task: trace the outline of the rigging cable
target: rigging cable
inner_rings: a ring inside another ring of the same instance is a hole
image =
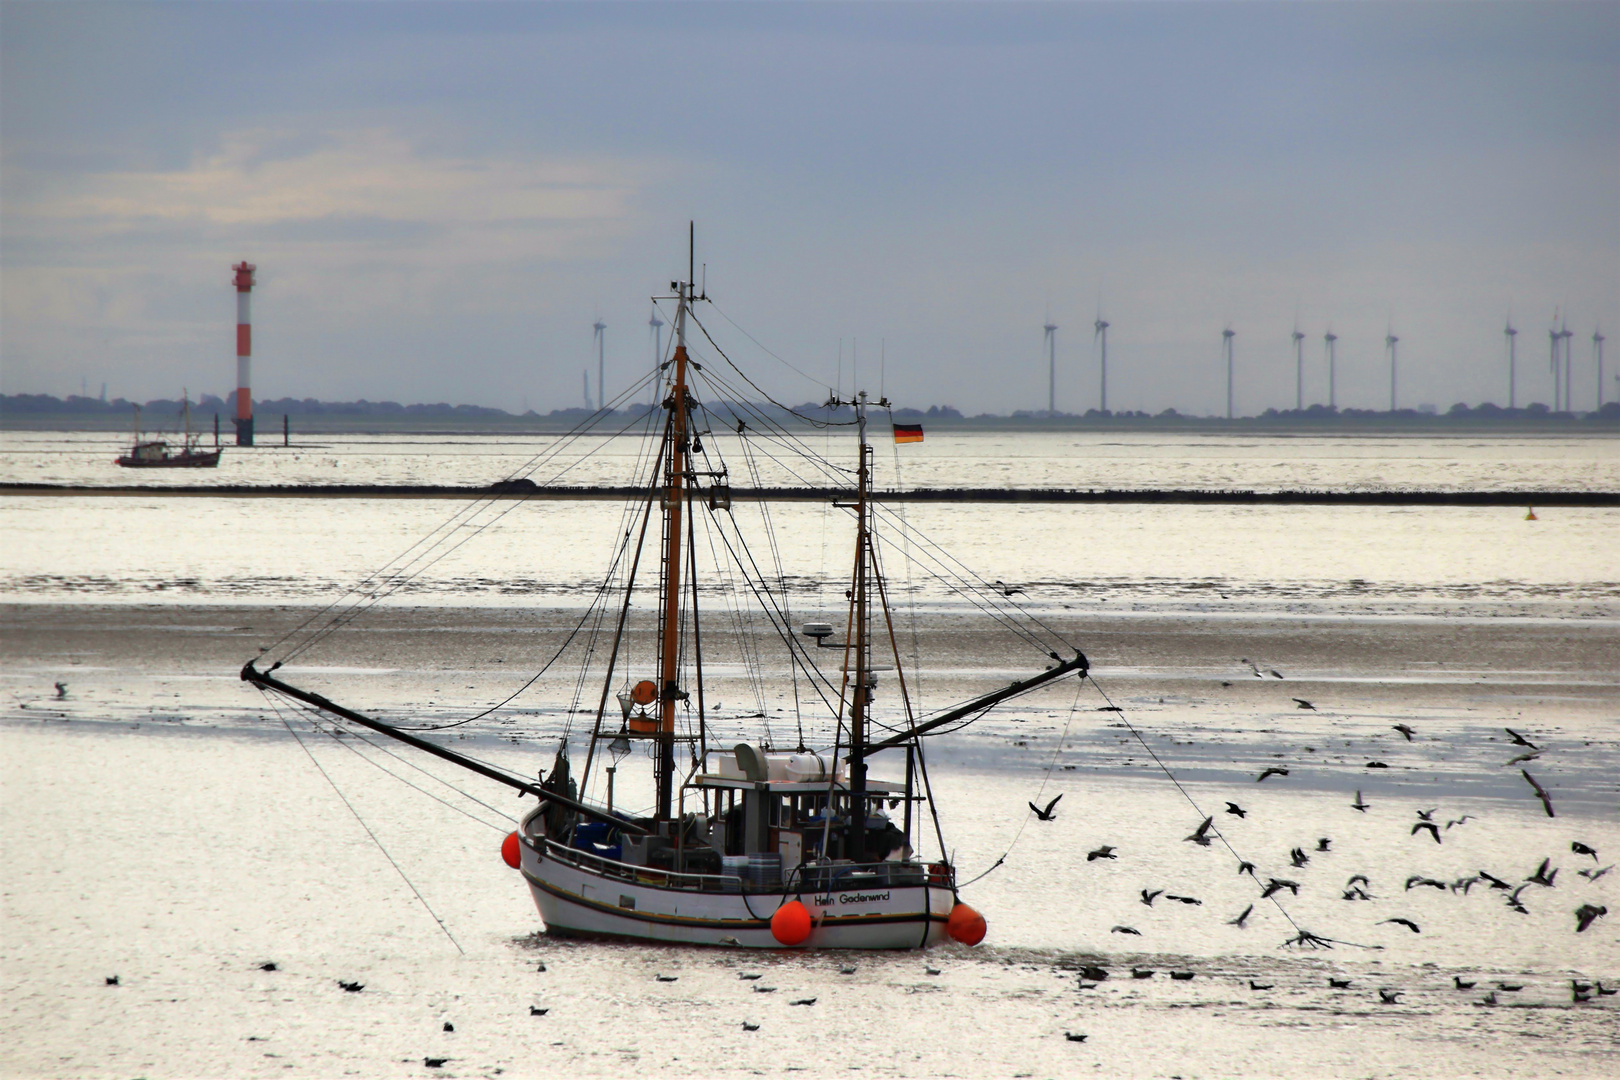
[[[1038,803],[1042,797],[1066,740],[1078,708],[1078,703],[1084,684],[1084,675],[1077,682],[1075,695],[1063,731],[1058,740],[1044,773],[1034,801]],[[987,876],[1004,864],[1029,824],[1030,816],[1026,815],[1002,855],[988,868],[967,882],[958,885],[959,889],[969,886]]]
[[[1092,677],[1091,682],[1115,714],[1142,746],[1155,763],[1200,817],[1207,817],[1213,820],[1213,815],[1206,815],[1196,801],[1157,754],[1138,729],[1129,720],[1123,708],[1117,706],[1101,685]],[[1334,942],[1362,948],[1379,949],[1383,947],[1323,938],[1303,930],[1295,921],[1274,893],[1269,899],[1299,936],[1287,943],[1316,944]],[[1227,839],[1219,828],[1212,828],[1213,833],[1234,858],[1242,865],[1246,862]]]
[[[265,697],[285,727],[341,800],[416,897],[461,955],[465,956],[465,951],[459,944],[444,922],[434,911],[400,866],[387,851],[378,838],[319,762],[287,720],[274,700],[265,692]]]
[[[473,499],[414,543],[352,586],[339,597],[316,611],[263,649],[267,653],[294,637],[324,615],[343,605],[347,597],[360,592],[369,585],[392,574],[400,574],[435,548],[445,543],[452,532],[466,526],[456,524],[464,516],[469,518],[491,507],[500,500],[492,493]],[[612,412],[611,406],[627,395],[628,390],[606,408],[594,413],[508,475],[507,479],[526,477],[588,433],[600,419]],[[547,486],[574,468],[586,454],[570,463],[546,481]],[[284,662],[322,636],[322,631],[316,631],[306,643],[282,658]],[[424,544],[428,545],[423,552],[403,563],[398,570],[390,570]],[[496,521],[532,496],[527,495],[496,516]],[[342,625],[342,614],[335,616],[331,629]],[[358,609],[364,603],[364,593],[351,606]],[[419,570],[399,582],[403,584],[419,574]],[[638,391],[645,378],[632,386]],[[432,539],[442,533],[438,540]]]

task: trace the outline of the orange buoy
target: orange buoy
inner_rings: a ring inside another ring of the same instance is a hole
[[[508,866],[515,869],[520,867],[520,850],[518,834],[514,831],[508,834],[501,846],[501,854]]]
[[[644,707],[653,703],[657,698],[657,685],[649,680],[642,680],[633,686],[631,693],[632,701],[636,704]]]
[[[947,921],[947,933],[952,939],[969,946],[978,945],[987,934],[987,923],[983,916],[973,908],[963,903],[958,902],[953,906]]]
[[[780,906],[771,919],[771,928],[773,936],[778,942],[786,946],[797,946],[807,940],[812,930],[812,918],[806,906],[798,900],[792,900]]]

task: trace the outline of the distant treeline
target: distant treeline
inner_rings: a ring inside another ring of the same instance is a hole
[[[1140,411],[1067,413],[1020,411],[1008,415],[985,413],[969,416],[950,406],[892,409],[894,419],[951,427],[1084,428],[1169,428],[1238,429],[1303,428],[1340,429],[1526,427],[1573,430],[1620,426],[1620,403],[1610,402],[1598,410],[1584,413],[1556,412],[1539,403],[1509,410],[1488,402],[1474,407],[1460,402],[1443,413],[1412,409],[1390,411],[1314,406],[1301,410],[1268,409],[1258,415],[1232,419],[1187,415],[1170,408],[1155,414]],[[402,405],[391,401],[324,402],[314,398],[255,400],[254,411],[265,431],[282,415],[297,424],[331,431],[374,426],[398,429],[417,427],[497,427],[517,430],[570,428],[594,414],[581,407],[515,414],[498,408],[440,403]],[[103,429],[129,423],[137,403],[143,411],[143,424],[156,429],[174,423],[182,411],[180,399],[157,399],[139,403],[74,395],[64,399],[48,395],[0,395],[0,426],[42,428],[83,426]],[[775,404],[710,402],[704,406],[712,421],[756,423],[761,420],[790,424],[800,419],[850,420],[853,411],[808,402],[789,407]],[[209,394],[192,403],[193,425],[204,426],[217,414],[227,426],[235,406],[234,393],[224,398]],[[646,414],[652,406],[639,404],[613,414],[627,419]]]

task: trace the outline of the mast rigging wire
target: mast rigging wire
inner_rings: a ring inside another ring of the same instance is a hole
[[[440,928],[461,955],[465,956],[465,952],[443,921],[436,913],[361,816],[315,757],[284,716],[273,698],[266,692],[265,697],[285,727],[364,830]]]

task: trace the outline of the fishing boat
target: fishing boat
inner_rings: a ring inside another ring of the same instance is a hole
[[[180,446],[176,449],[166,439],[142,439],[139,404],[134,407],[134,430],[131,449],[114,460],[117,465],[128,468],[212,468],[218,465],[222,453],[217,445],[211,450],[200,449],[200,436],[191,431],[189,392],[183,394],[183,427]]]
[[[833,502],[852,524],[852,572],[838,630],[829,622],[793,624],[782,588],[736,551],[746,579],[731,590],[764,613],[768,625],[743,643],[743,663],[767,642],[784,647],[796,686],[810,685],[826,707],[831,737],[714,745],[712,701],[704,691],[704,624],[699,617],[695,518],[709,514],[728,549],[744,540],[734,527],[729,470],[714,458],[717,402],[699,402],[693,380],[704,368],[687,350],[695,304],[708,298],[694,288],[690,273],[654,302],[674,304],[672,353],[653,376],[663,393],[661,410],[649,415],[648,448],[611,570],[597,621],[604,636],[587,651],[605,669],[587,701],[592,718],[583,767],[576,770],[565,743],[538,780],[506,771],[278,678],[281,662],[249,661],[240,677],[271,694],[399,741],[538,799],[501,847],[506,862],[523,876],[549,934],[680,944],[761,948],[917,949],[952,939],[970,945],[984,939],[986,919],[959,899],[956,873],[935,812],[923,743],[929,736],[969,724],[1001,703],[1088,670],[1084,654],[1044,653],[1044,669],[926,716],[915,710],[880,555],[868,414],[890,404],[861,393],[826,403],[836,426],[852,429],[853,486]],[[615,805],[615,774],[638,747],[651,762],[650,806],[632,811]],[[657,566],[656,602],[640,608],[651,647],[631,649],[628,630],[644,548]],[[979,580],[983,603],[1008,608],[1008,597]],[[897,692],[879,710],[879,673]],[[882,755],[890,780],[869,775],[869,766]]]

